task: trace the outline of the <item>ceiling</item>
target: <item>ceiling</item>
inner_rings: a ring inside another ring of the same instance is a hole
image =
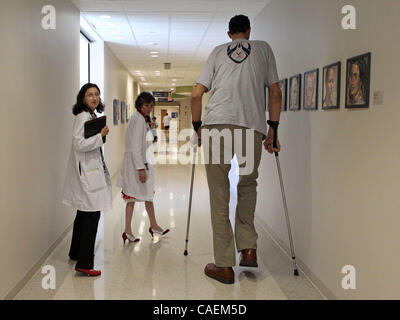
[[[95,0],[71,0],[80,11],[84,19],[90,23],[98,34],[108,45],[113,52],[142,86],[148,90],[171,90],[177,86],[192,85],[196,82],[203,65],[213,48],[220,44],[230,41],[227,35],[229,19],[236,14],[245,14],[252,20],[258,15],[271,0],[169,0],[154,0],[141,1],[137,0],[123,1],[111,0],[107,1]],[[165,71],[164,62],[171,62],[171,69]]]

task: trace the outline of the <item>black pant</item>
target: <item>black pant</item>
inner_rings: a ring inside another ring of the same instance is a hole
[[[77,261],[76,268],[93,269],[94,265],[94,250],[99,218],[100,218],[100,211],[92,212],[86,212],[78,210],[76,217],[74,221],[72,238],[70,250],[69,254],[70,258]]]

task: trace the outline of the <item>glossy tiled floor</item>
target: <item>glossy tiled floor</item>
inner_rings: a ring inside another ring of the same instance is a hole
[[[191,169],[191,165],[159,165],[156,169],[156,194],[154,202],[159,225],[172,229],[168,236],[152,240],[148,232],[149,223],[144,208],[144,204],[136,204],[132,228],[135,235],[142,238],[138,244],[123,244],[121,235],[124,227],[124,215],[125,205],[119,194],[119,190],[114,189],[114,208],[101,216],[96,243],[95,266],[102,270],[102,276],[95,278],[80,276],[74,271],[74,263],[68,259],[68,251],[72,232],[71,230],[43,265],[54,265],[56,272],[56,290],[43,290],[42,285],[43,274],[40,269],[14,299],[197,299],[322,299],[322,297],[302,274],[298,277],[293,277],[290,262],[275,245],[264,231],[258,225],[259,241],[259,269],[235,267],[235,285],[225,285],[205,276],[203,270],[206,263],[213,262],[211,225],[210,221],[208,189],[203,165],[197,165],[196,170],[189,240],[189,256],[184,256],[187,216]],[[235,199],[232,195],[231,212],[234,212]],[[170,152],[176,151],[176,146],[172,145]],[[232,175],[232,183],[235,184],[235,179]]]

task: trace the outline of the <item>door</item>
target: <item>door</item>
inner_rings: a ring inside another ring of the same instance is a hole
[[[164,130],[165,130],[165,129],[164,125],[163,120],[167,112],[167,109],[161,109],[161,129]]]

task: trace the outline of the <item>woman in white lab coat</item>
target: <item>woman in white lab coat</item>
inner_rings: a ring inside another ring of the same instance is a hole
[[[154,156],[152,146],[153,137],[150,129],[144,118],[149,115],[154,107],[155,101],[154,97],[148,92],[142,92],[137,98],[135,102],[135,106],[137,110],[130,119],[127,127],[125,139],[125,148],[124,157],[121,169],[118,176],[116,186],[121,187],[122,198],[126,201],[125,230],[122,235],[123,241],[129,240],[131,242],[136,242],[140,240],[133,235],[131,228],[131,224],[134,207],[135,202],[145,202],[145,207],[149,217],[150,223],[149,233],[153,237],[154,233],[164,236],[170,229],[164,229],[159,226],[156,221],[153,202],[154,194]]]
[[[101,270],[94,270],[94,249],[100,212],[112,208],[112,191],[110,175],[104,161],[102,150],[103,138],[108,134],[109,130],[107,126],[102,129],[100,133],[86,139],[84,137],[84,123],[95,118],[96,118],[95,110],[100,113],[104,111],[104,106],[100,98],[100,91],[97,85],[88,83],[81,88],[77,96],[77,101],[73,108],[74,120],[71,151],[67,169],[64,190],[63,203],[78,209],[74,223],[72,239],[69,254],[70,259],[77,261],[75,268],[78,271],[90,276],[97,276],[101,274]]]

